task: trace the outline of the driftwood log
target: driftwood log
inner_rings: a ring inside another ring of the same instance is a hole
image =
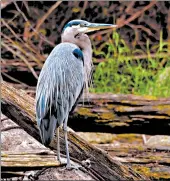
[[[69,132],[68,136],[70,153],[71,157],[75,159],[80,163],[85,160],[90,160],[92,166],[88,169],[100,180],[139,180],[143,179],[146,180],[146,177],[142,176],[133,170],[129,167],[113,159],[105,152],[90,144],[81,138],[73,132]],[[23,91],[17,90],[6,83],[2,81],[1,86],[1,94],[2,98],[1,107],[2,113],[11,119],[24,129],[27,133],[34,137],[36,140],[40,141],[40,137],[38,129],[36,123],[35,119],[34,100]],[[65,147],[63,133],[61,130],[61,152],[65,154]],[[56,136],[53,141],[49,146],[52,150],[56,150],[57,141]]]
[[[81,100],[78,105],[77,109],[73,115],[69,119],[68,125],[76,131],[89,132],[97,132],[120,133],[138,133],[154,135],[157,134],[170,135],[170,98],[165,98],[157,99],[153,97],[146,97],[131,95],[97,94],[91,94],[86,98]]]

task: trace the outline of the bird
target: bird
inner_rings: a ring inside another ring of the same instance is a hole
[[[83,20],[76,19],[68,22],[64,27],[61,34],[61,43],[55,46],[47,58],[40,72],[38,79],[36,90],[36,118],[42,142],[45,145],[49,145],[53,138],[56,130],[57,140],[57,158],[61,163],[60,151],[59,132],[59,128],[62,127],[64,132],[66,155],[67,159],[67,163],[66,168],[71,168],[70,158],[69,153],[67,135],[67,126],[68,118],[69,114],[73,112],[82,94],[84,89],[88,90],[89,82],[91,78],[92,70],[92,47],[90,39],[87,33],[92,32],[99,30],[112,28],[116,28],[118,26],[111,24],[91,23],[87,21]]]

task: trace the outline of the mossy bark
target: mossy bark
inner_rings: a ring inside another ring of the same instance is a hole
[[[158,99],[154,97],[146,97],[131,95],[97,94],[90,94],[88,99],[82,100],[80,101],[76,110],[70,117],[68,124],[72,128],[76,131],[84,131],[91,132],[89,131],[97,132],[120,133],[131,133],[154,134],[165,134],[169,135],[170,125],[170,98],[166,98]]]

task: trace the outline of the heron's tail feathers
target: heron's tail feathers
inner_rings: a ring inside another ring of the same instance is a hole
[[[49,119],[42,119],[40,125],[40,127],[39,128],[42,141],[43,144],[45,145],[49,145],[52,140],[52,139],[54,135],[55,127],[56,129],[57,119],[53,116]]]

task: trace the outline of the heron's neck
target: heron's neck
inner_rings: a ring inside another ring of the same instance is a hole
[[[84,64],[87,65],[91,65],[92,61],[92,49],[90,44],[89,46],[85,46],[87,47],[83,49],[82,50],[84,57]]]
[[[88,91],[88,84],[91,79],[91,75],[92,67],[93,63],[92,65],[92,49],[91,44],[87,46],[85,47],[87,48],[82,49],[83,54],[84,58],[84,64],[85,78],[85,86]]]

